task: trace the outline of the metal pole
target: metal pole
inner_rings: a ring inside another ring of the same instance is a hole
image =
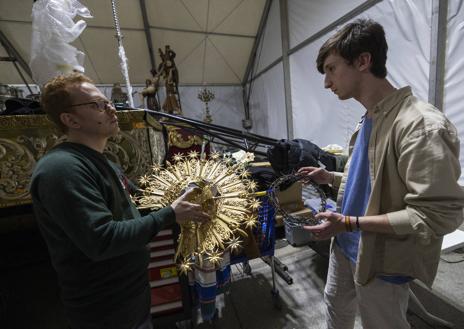
[[[35,83],[34,79],[33,79],[31,70],[29,66],[25,60],[23,59],[19,53],[14,47],[3,32],[0,29],[0,42],[8,53],[9,57],[13,57],[19,64],[23,70],[24,70],[34,83]]]
[[[125,81],[127,90],[127,94],[129,102],[130,107],[134,109],[134,104],[132,94],[132,88],[129,77],[128,68],[127,58],[125,52],[122,40],[123,37],[121,33],[115,0],[111,0],[112,11],[116,32],[115,36],[118,42],[119,55],[121,62],[121,68]]]
[[[283,69],[284,81],[285,103],[286,110],[287,128],[287,139],[293,139],[293,116],[291,94],[290,64],[289,63],[289,38],[288,15],[288,4],[287,0],[280,0],[280,11],[281,27],[282,49],[282,55]]]
[[[152,41],[150,28],[147,13],[145,0],[140,0],[140,5],[143,21],[145,35],[149,54],[150,62],[152,69],[156,69],[156,63],[154,54]]]
[[[251,96],[251,85],[247,90],[246,86],[248,78],[252,72],[256,64],[258,45],[263,41],[262,39],[267,20],[271,6],[273,0],[266,0],[266,1],[260,21],[257,32],[247,65],[245,73],[242,79],[242,95],[245,117],[243,121],[243,125],[245,129],[251,129],[252,126],[252,122],[250,117],[249,100]]]
[[[432,5],[432,16],[431,39],[430,67],[429,74],[429,88],[428,101],[437,108],[443,111],[444,79],[445,70],[446,50],[447,28],[448,0],[433,0]]]
[[[343,24],[380,2],[383,0],[368,0],[363,3],[346,14],[311,36],[306,39],[294,47],[288,50],[288,54],[289,56],[301,49],[310,44],[319,38],[323,36],[334,29],[338,26]],[[248,83],[253,80],[257,79],[258,77],[278,64],[284,59],[282,58],[278,58],[273,62],[247,81]]]

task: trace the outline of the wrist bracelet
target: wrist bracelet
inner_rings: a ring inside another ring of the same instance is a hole
[[[350,216],[345,216],[345,227],[347,232],[352,232],[351,222],[350,220]]]

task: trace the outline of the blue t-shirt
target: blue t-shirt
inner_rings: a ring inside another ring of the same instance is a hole
[[[368,147],[372,126],[372,119],[364,116],[364,120],[355,143],[350,164],[341,211],[343,215],[356,216],[364,216],[371,192],[371,188],[369,170],[368,151]],[[356,263],[358,254],[358,250],[360,235],[358,230],[353,232],[345,232],[341,233],[336,236],[336,243],[341,249],[343,254],[351,261]],[[400,284],[408,282],[413,278],[402,276],[379,276],[379,278],[391,283]],[[354,231],[356,229],[354,218],[351,223]]]
[[[372,128],[372,119],[365,117],[355,143],[350,164],[341,211],[343,215],[356,216],[364,216],[371,191],[371,187],[369,173],[368,148],[369,141]],[[354,232],[344,232],[337,235],[336,242],[341,249],[344,255],[353,262],[356,262],[357,258],[360,234],[359,230]],[[355,224],[353,220],[351,225]]]

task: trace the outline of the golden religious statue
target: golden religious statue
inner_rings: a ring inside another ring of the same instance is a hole
[[[171,50],[169,45],[166,45],[164,53],[159,47],[158,51],[162,61],[161,62],[158,67],[158,74],[164,79],[166,91],[166,97],[162,108],[166,113],[183,115],[182,114],[179,98],[179,93],[178,89],[179,77],[177,68],[174,60],[176,53],[172,50]]]
[[[142,97],[145,98],[146,96],[146,105],[148,109],[156,111],[160,111],[160,106],[158,100],[158,96],[159,82],[160,76],[155,69],[152,69],[151,71],[153,78],[149,79],[146,79],[146,86],[141,92]]]
[[[128,96],[122,89],[120,83],[114,83],[112,88],[111,95],[111,99],[114,104],[123,105],[123,106],[127,106]]]

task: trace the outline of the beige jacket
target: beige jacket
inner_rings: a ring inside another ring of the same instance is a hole
[[[431,286],[436,274],[443,236],[455,230],[463,222],[464,190],[456,183],[460,176],[459,149],[459,141],[456,129],[443,114],[431,105],[420,101],[412,95],[409,86],[396,91],[377,104],[373,113],[373,125],[368,150],[371,185],[371,194],[365,215],[386,214],[396,234],[384,234],[368,232],[361,233],[355,277],[356,282],[363,285],[379,274],[412,276]],[[336,175],[334,186],[339,188],[337,204],[341,206],[350,160],[348,160],[344,173]],[[358,128],[351,138],[349,153],[350,157],[357,136]]]

